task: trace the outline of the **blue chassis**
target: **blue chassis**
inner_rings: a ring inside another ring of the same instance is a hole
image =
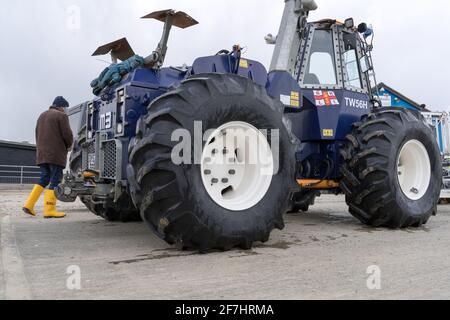
[[[195,60],[194,65],[186,70],[174,68],[162,68],[158,70],[143,68],[139,68],[131,72],[123,78],[121,82],[104,90],[93,102],[94,113],[86,118],[88,129],[106,134],[109,139],[120,139],[123,144],[123,160],[127,162],[128,157],[127,152],[129,142],[135,135],[137,122],[143,116],[147,114],[147,107],[153,100],[177,86],[184,80],[192,75],[208,73],[234,73],[251,79],[257,84],[265,87],[269,95],[276,100],[280,100],[281,96],[297,99],[292,105],[285,105],[285,115],[291,119],[293,132],[302,143],[300,149],[295,156],[300,168],[307,162],[314,170],[298,170],[297,179],[332,179],[339,180],[341,176],[340,169],[341,162],[339,151],[345,141],[345,137],[351,132],[353,123],[360,121],[362,116],[371,112],[372,106],[368,95],[347,89],[332,90],[339,104],[327,106],[316,106],[315,97],[317,90],[300,88],[297,81],[287,72],[276,71],[268,73],[263,65],[256,61],[245,59],[244,63],[234,56],[226,54],[199,58]],[[112,128],[100,128],[100,116],[108,113],[112,115]],[[362,109],[347,105],[346,98],[353,99],[367,103],[367,107]],[[115,123],[122,122],[126,128],[123,133],[117,135]],[[117,103],[119,90],[124,90],[126,98],[121,104]],[[332,166],[331,170],[322,165],[325,159],[331,160]],[[126,169],[127,163],[122,164],[122,177],[126,178]]]

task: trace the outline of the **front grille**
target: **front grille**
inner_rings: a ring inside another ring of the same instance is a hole
[[[96,170],[96,154],[95,141],[91,142],[86,146],[84,148],[82,155],[82,166],[83,170]]]
[[[117,173],[117,145],[115,140],[110,140],[112,141],[107,141],[103,142],[102,147],[102,151],[103,155],[102,160],[103,160],[102,167],[101,177],[107,179],[116,179]]]

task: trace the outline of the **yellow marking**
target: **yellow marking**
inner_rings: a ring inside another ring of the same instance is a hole
[[[248,62],[248,60],[242,59],[240,59],[240,67],[243,68],[247,68],[249,67]]]
[[[87,172],[87,171],[83,173],[83,177],[86,178],[93,178],[99,175],[96,171],[95,173],[93,172]]]
[[[324,129],[323,132],[323,136],[326,137],[334,137],[334,130],[330,129]]]
[[[291,94],[291,106],[294,107],[300,107],[300,103],[299,101],[300,97],[299,96],[299,92],[292,91]]]
[[[339,182],[332,180],[322,180],[324,181],[318,180],[297,180],[298,183],[302,188],[307,189],[334,189],[339,188],[340,184]]]

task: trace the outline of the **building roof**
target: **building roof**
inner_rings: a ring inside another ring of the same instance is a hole
[[[0,147],[6,147],[24,149],[36,150],[36,145],[28,143],[29,142],[16,142],[4,140],[0,140]]]
[[[390,92],[399,98],[421,111],[428,112],[430,112],[429,111],[424,104],[420,104],[402,94],[396,90],[382,82],[381,82],[372,90],[376,92],[382,88],[383,88]]]

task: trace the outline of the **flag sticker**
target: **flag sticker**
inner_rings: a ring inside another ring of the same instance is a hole
[[[336,106],[340,104],[334,92],[335,91],[329,91],[315,90],[314,93],[314,97],[316,106],[324,106],[328,107],[332,106]]]

